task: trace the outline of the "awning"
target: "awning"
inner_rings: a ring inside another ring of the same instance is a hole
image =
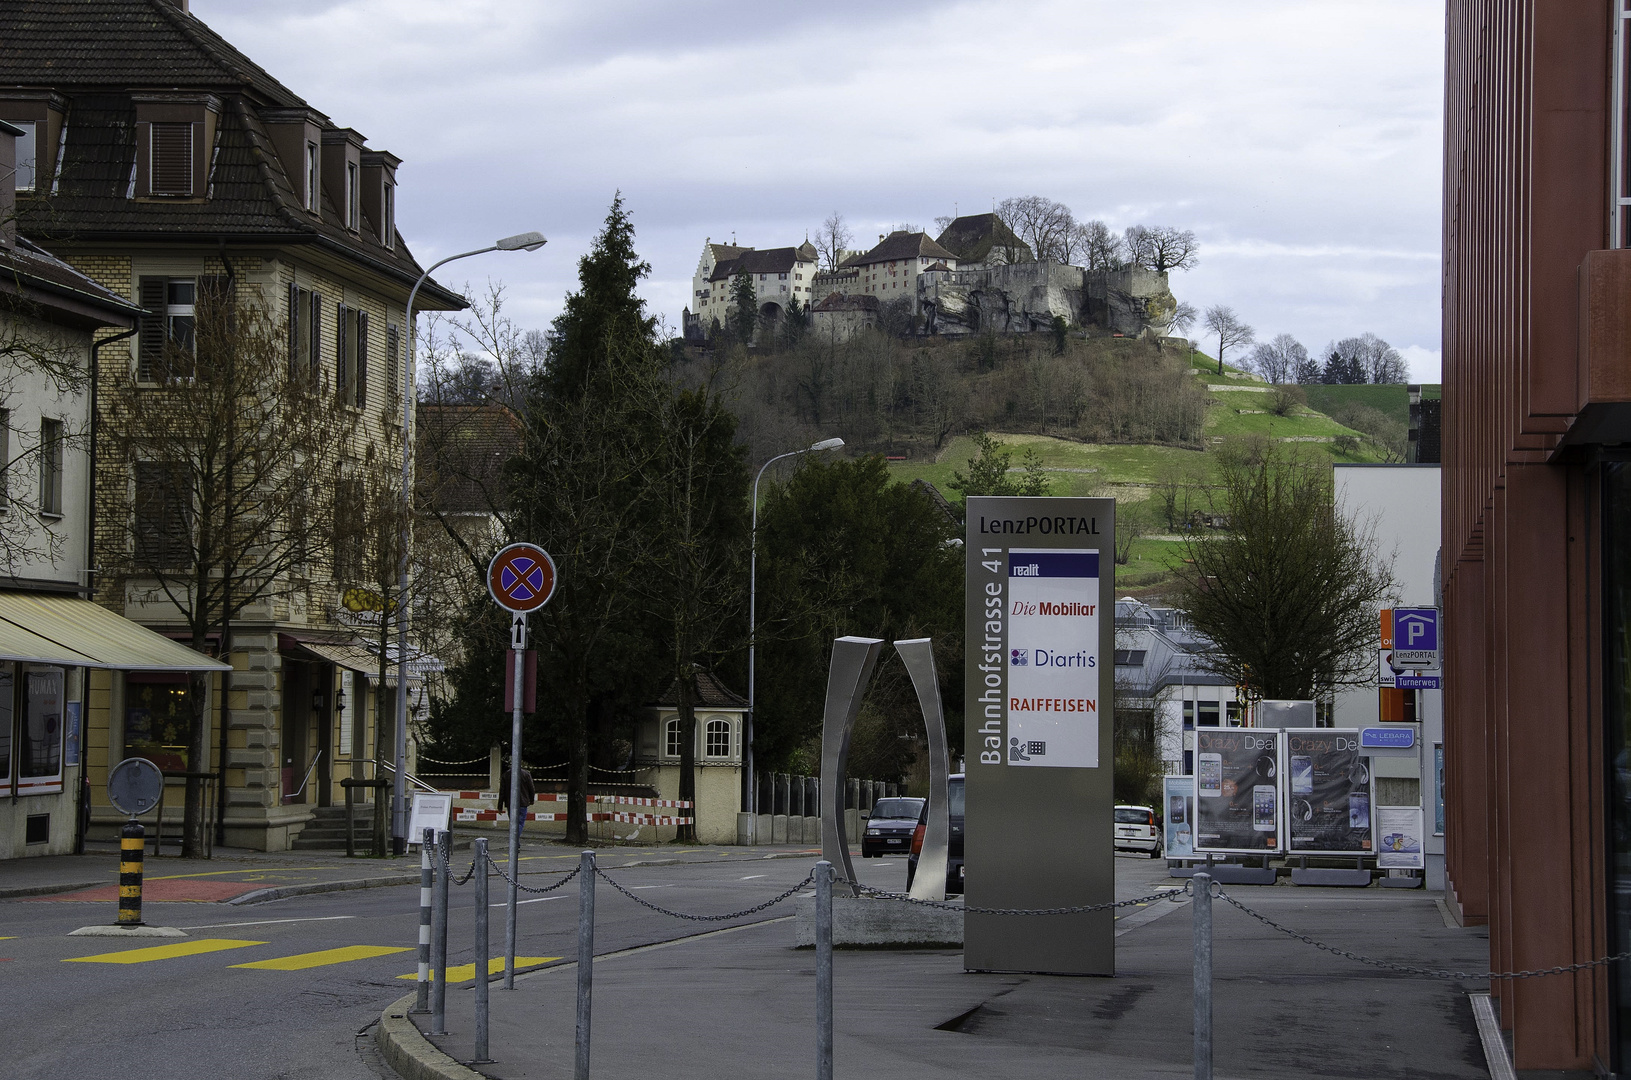
[[[0,593],[0,659],[133,671],[172,671],[227,670],[229,666],[200,654],[88,600],[70,596]]]
[[[379,654],[359,643],[286,634],[279,634],[279,650],[290,655],[305,655],[377,679],[380,666]],[[443,670],[442,661],[427,654],[410,654],[408,665],[410,683],[422,681],[425,672],[438,672]],[[387,652],[386,685],[394,686],[397,681],[397,666],[394,647]]]

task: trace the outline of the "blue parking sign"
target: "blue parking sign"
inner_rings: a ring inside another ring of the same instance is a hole
[[[1393,654],[1395,662],[1401,666],[1437,667],[1439,652],[1439,611],[1435,608],[1394,608],[1393,613]]]

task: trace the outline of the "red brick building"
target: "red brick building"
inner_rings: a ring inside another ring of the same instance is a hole
[[[1627,174],[1627,0],[1451,0],[1447,25],[1443,303],[1444,362],[1442,580],[1446,627],[1447,876],[1452,906],[1467,924],[1489,924],[1491,967],[1504,971],[1565,965],[1631,949],[1631,249],[1631,178]],[[1512,1032],[1515,1068],[1625,1074],[1631,1067],[1631,962],[1568,975],[1494,982],[1501,1023]]]

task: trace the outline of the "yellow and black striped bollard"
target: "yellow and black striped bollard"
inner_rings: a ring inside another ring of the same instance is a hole
[[[121,851],[118,918],[117,925],[123,927],[136,927],[142,925],[141,904],[145,834],[144,826],[132,818],[121,830]]]

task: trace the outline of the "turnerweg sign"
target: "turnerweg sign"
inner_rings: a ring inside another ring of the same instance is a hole
[[[967,752],[965,856],[967,900],[971,906],[1034,908],[1100,903],[1114,899],[1114,837],[1112,773],[1114,600],[1113,499],[970,497],[966,509],[965,745]],[[964,964],[967,969],[1114,975],[1114,917],[1109,911],[1011,920],[970,911],[965,920]]]

